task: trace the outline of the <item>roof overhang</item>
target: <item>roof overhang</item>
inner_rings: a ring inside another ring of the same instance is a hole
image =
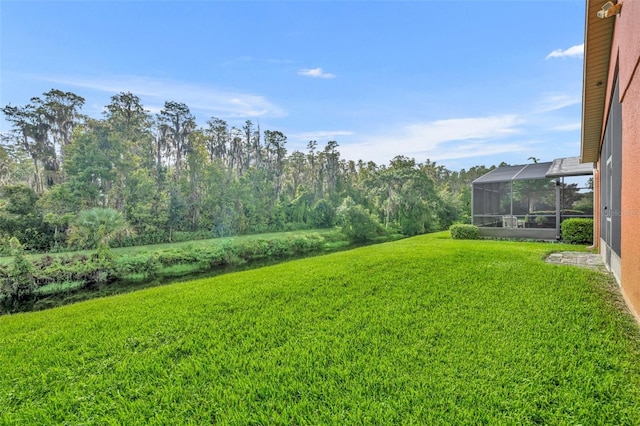
[[[545,176],[548,178],[566,177],[577,176],[587,176],[593,174],[593,163],[581,163],[579,157],[570,157],[566,158],[554,159]]]
[[[606,100],[607,86],[611,53],[611,45],[615,18],[598,18],[597,13],[602,7],[604,0],[586,0],[583,85],[582,110],[582,127],[580,161],[584,163],[597,161],[599,156],[601,139],[602,139]]]

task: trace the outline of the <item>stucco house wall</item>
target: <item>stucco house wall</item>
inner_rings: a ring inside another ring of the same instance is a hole
[[[639,52],[636,50],[634,60],[636,64],[635,73],[630,76],[622,102],[623,137],[622,152],[623,163],[622,172],[622,196],[621,229],[622,237],[621,241],[623,257],[621,264],[621,282],[623,290],[628,301],[633,307],[638,318],[640,314],[640,81],[638,68]],[[636,35],[640,34],[640,2],[626,1],[637,6],[636,23]],[[636,46],[640,47],[640,40],[635,39]]]
[[[611,45],[609,64],[606,82],[606,92],[599,154],[594,175],[594,212],[595,232],[594,237],[602,253],[602,243],[599,238],[603,233],[600,220],[605,203],[602,199],[599,190],[605,161],[602,157],[602,144],[605,134],[609,111],[612,105],[616,78],[619,86],[619,100],[622,110],[621,116],[622,126],[622,149],[621,188],[612,188],[620,192],[621,210],[612,214],[620,215],[620,265],[612,265],[623,294],[629,307],[640,321],[640,75],[640,0],[619,0],[622,6],[620,15],[602,20],[614,20],[610,41]],[[588,15],[585,34],[598,32],[605,24]],[[597,1],[587,0],[586,14],[593,14],[605,1]],[[597,55],[598,51],[585,44],[585,62],[589,55]],[[586,88],[582,103],[587,102]],[[583,136],[583,150],[586,142]]]

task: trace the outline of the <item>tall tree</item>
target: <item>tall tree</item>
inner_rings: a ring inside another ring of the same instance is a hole
[[[305,154],[297,150],[292,152],[287,161],[287,170],[289,193],[292,198],[296,197],[296,193],[300,185],[304,182],[306,170],[308,166]]]
[[[189,193],[187,199],[186,220],[189,224],[189,230],[194,231],[198,230],[203,209],[204,193],[206,186],[206,172],[207,162],[206,139],[202,131],[196,130],[189,135],[189,148],[186,156],[188,168],[188,183]]]
[[[273,179],[274,193],[274,197],[277,201],[283,188],[283,180],[284,162],[286,155],[286,150],[285,146],[287,139],[283,133],[279,131],[275,131],[265,130],[264,135],[266,154],[267,152],[267,169],[270,175]]]
[[[11,136],[15,143],[19,145],[29,156],[33,161],[35,191],[39,194],[44,191],[45,181],[42,170],[46,167],[47,170],[57,170],[58,166],[55,157],[55,151],[49,143],[49,137],[50,125],[46,116],[46,112],[42,106],[36,106],[32,103],[25,106],[19,107],[8,105],[2,108],[2,110],[8,122],[12,124]]]
[[[229,134],[227,122],[218,118],[213,117],[207,121],[207,127],[204,131],[207,138],[207,150],[209,154],[209,158],[211,162],[216,158],[226,162]]]
[[[322,189],[322,183],[320,175],[319,158],[316,150],[317,148],[317,141],[313,140],[308,142],[307,146],[308,154],[307,152],[308,173],[307,180],[309,188],[312,190],[316,199],[320,199],[323,198]]]
[[[105,115],[108,122],[111,124],[114,131],[122,135],[125,139],[133,141],[148,135],[152,122],[150,114],[144,109],[139,97],[129,92],[122,92],[111,97],[111,102],[106,107]]]
[[[83,127],[76,130],[71,142],[67,148],[67,158],[65,166],[69,179],[76,191],[82,194],[83,206],[87,208],[100,207],[122,207],[118,202],[118,198],[113,196],[116,190],[115,186],[119,184],[118,177],[125,168],[123,165],[127,158],[125,146],[122,140],[111,132],[110,126],[102,120],[93,120],[89,119]]]
[[[182,159],[188,148],[188,137],[191,132],[195,130],[196,126],[195,118],[190,111],[186,104],[173,101],[167,101],[157,117],[160,125],[166,125],[166,135],[175,156],[175,175],[178,179],[182,168]]]
[[[332,140],[328,142],[323,151],[324,165],[326,172],[324,175],[325,179],[325,185],[324,187],[325,193],[334,193],[338,178],[338,174],[340,169],[339,164],[340,154],[337,148],[339,146],[337,142]]]
[[[394,222],[404,233],[410,235],[426,232],[433,229],[436,216],[437,195],[435,189],[433,179],[422,170],[423,165],[416,164],[415,160],[402,156],[397,156],[390,163],[389,167],[383,167],[371,175],[368,186],[378,201],[378,205],[384,212],[385,228]]]
[[[251,120],[246,120],[244,125],[242,128],[245,146],[245,161],[243,169],[244,170],[251,166],[260,167],[262,162],[262,149],[260,139],[260,134],[259,129],[255,131],[253,123]]]
[[[73,93],[53,89],[43,94],[45,98],[35,97],[31,98],[30,103],[22,107],[8,105],[2,108],[7,120],[12,124],[14,137],[17,143],[22,146],[32,159],[34,166],[35,179],[34,180],[36,193],[42,193],[44,189],[64,180],[61,170],[61,165],[63,161],[64,148],[69,144],[73,130],[80,122],[80,111],[85,99]]]
[[[127,147],[127,154],[134,157],[136,165],[149,168],[153,165],[153,147],[152,149],[153,138],[151,132],[152,122],[152,118],[148,111],[144,109],[139,97],[129,92],[123,92],[111,97],[111,103],[107,105],[105,115],[107,121],[111,127],[112,131],[122,139]]]
[[[114,166],[118,166],[115,170],[115,184],[112,196],[114,197],[113,206],[120,210],[126,210],[125,203],[128,198],[126,194],[129,184],[128,180],[135,170],[145,169],[151,171],[154,165],[153,138],[151,131],[151,117],[141,104],[139,98],[128,91],[112,96],[110,104],[106,106],[105,116],[108,129],[111,138],[121,150],[119,157],[115,159]]]
[[[243,149],[242,134],[241,130],[234,126],[229,130],[228,142],[227,157],[227,165],[231,170],[236,171],[241,175],[242,174],[243,160]]]
[[[70,142],[74,128],[80,123],[81,116],[80,111],[85,102],[84,98],[71,92],[66,92],[56,89],[53,89],[43,94],[44,99],[34,98],[31,100],[38,106],[42,106],[46,111],[47,119],[49,123],[55,151],[60,158],[60,162],[63,162],[64,149]]]

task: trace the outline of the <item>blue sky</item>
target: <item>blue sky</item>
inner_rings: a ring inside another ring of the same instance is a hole
[[[83,113],[98,118],[112,95],[127,90],[139,96],[147,109],[156,114],[167,100],[187,103],[201,125],[214,116],[240,128],[246,119],[260,124],[262,130],[280,130],[288,137],[287,150],[306,150],[307,141],[316,139],[321,148],[330,140],[337,140],[343,158],[387,164],[395,155],[405,155],[423,163],[428,158],[454,171],[480,164],[524,164],[532,156],[544,161],[579,154],[584,24],[584,2],[577,0],[535,1],[242,1],[57,1],[3,0],[0,4],[0,105],[22,105],[52,88],[73,92],[86,98]],[[1,120],[3,133],[8,125]]]

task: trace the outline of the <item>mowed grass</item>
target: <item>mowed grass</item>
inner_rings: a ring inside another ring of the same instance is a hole
[[[544,254],[567,246],[536,243],[450,240],[443,232],[207,279],[150,289],[40,312],[0,317],[0,424],[270,424],[515,424],[640,425],[640,331],[625,310],[606,276],[593,271],[543,263]]]

